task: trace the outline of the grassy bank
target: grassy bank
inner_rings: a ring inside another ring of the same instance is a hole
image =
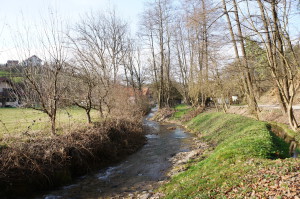
[[[163,192],[167,198],[242,198],[251,196],[254,189],[257,193],[260,191],[264,193],[272,188],[256,186],[257,190],[252,187],[252,184],[268,177],[264,176],[258,177],[260,170],[263,169],[268,170],[274,167],[278,158],[285,158],[289,156],[289,146],[271,132],[269,123],[258,121],[238,115],[219,113],[203,113],[185,123],[188,129],[197,134],[203,140],[209,143],[213,147],[198,159],[190,162],[187,170],[172,178],[170,182],[161,187],[159,191]],[[283,165],[276,167],[280,170],[291,172],[294,167],[289,165],[299,164],[299,161],[295,160],[287,159],[285,163],[279,162]],[[271,176],[279,176],[275,170]],[[273,183],[270,179],[267,183]],[[182,118],[184,114],[178,119]]]
[[[176,111],[173,115],[171,119],[175,119],[176,120],[182,118],[184,115],[193,110],[193,108],[191,108],[191,107],[184,104],[179,104],[181,105],[177,105],[175,108],[175,112]]]

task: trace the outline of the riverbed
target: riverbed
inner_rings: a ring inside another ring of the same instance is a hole
[[[81,177],[71,184],[49,192],[41,194],[34,198],[53,199],[63,199],[100,198],[114,198],[126,197],[136,195],[136,193],[143,194],[147,198],[146,196],[152,193],[155,188],[163,181],[167,178],[167,173],[172,166],[171,158],[175,155],[181,152],[189,152],[192,148],[194,136],[186,132],[181,128],[173,124],[161,124],[150,120],[156,110],[155,107],[144,119],[144,124],[146,131],[147,143],[138,151],[117,164]]]

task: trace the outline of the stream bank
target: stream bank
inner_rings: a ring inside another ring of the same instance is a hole
[[[95,170],[118,162],[139,149],[146,141],[141,124],[122,120],[111,120],[104,123],[96,124],[69,134],[36,139],[33,138],[26,142],[15,142],[13,146],[7,146],[0,151],[0,198],[32,198],[34,193],[50,189],[70,183],[77,177]]]
[[[97,198],[159,198],[163,196],[159,193],[155,193],[155,189],[159,187],[167,181],[171,177],[167,174],[174,174],[186,169],[185,163],[197,156],[200,151],[197,152],[193,150],[200,147],[202,143],[196,142],[197,138],[192,134],[187,133],[181,128],[173,124],[168,123],[164,124],[159,124],[158,122],[149,120],[158,109],[153,109],[144,120],[144,130],[146,133],[147,143],[136,152],[118,163],[81,177],[71,184],[53,191],[41,193],[34,198],[38,199],[42,198],[49,199],[67,198],[65,199]],[[171,169],[176,167],[176,170]]]
[[[204,112],[195,117],[188,119],[184,124],[188,129],[196,134],[199,140],[207,143],[210,147],[194,160],[188,163],[186,169],[173,177],[166,183],[157,190],[166,198],[269,198],[294,198],[300,194],[300,183],[294,183],[300,180],[299,170],[300,166],[300,159],[289,158],[289,145],[274,134],[268,123],[252,119],[238,115],[213,112]],[[181,105],[175,108],[177,114],[171,114],[167,120],[174,120],[178,122],[182,121],[186,116],[193,115],[193,110],[186,106]]]

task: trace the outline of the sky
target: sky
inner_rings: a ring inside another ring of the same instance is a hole
[[[114,8],[117,10],[117,14],[125,19],[130,25],[134,32],[137,28],[139,13],[143,11],[143,7],[146,0],[0,0],[0,63],[6,63],[7,60],[18,60],[19,58],[16,52],[16,45],[14,41],[16,35],[16,31],[25,24],[30,24],[28,27],[34,28],[32,24],[36,24],[40,22],[42,18],[48,18],[50,10],[55,10],[64,22],[73,23],[79,21],[81,16],[90,11],[104,11],[110,8]]]
[[[41,23],[41,19],[46,19],[52,11],[56,11],[63,21],[70,25],[79,21],[81,16],[90,11],[104,11],[110,8],[115,8],[117,12],[117,15],[121,17],[128,22],[132,29],[133,34],[138,28],[139,14],[143,11],[145,2],[149,1],[151,0],[0,0],[0,64],[6,63],[7,60],[18,60],[20,61],[26,57],[20,57],[20,54],[25,54],[19,51],[18,50],[16,43],[19,37],[17,36],[18,31],[26,26],[26,27],[35,31],[37,24]],[[291,35],[298,39],[300,30],[300,20],[299,15],[296,15],[291,18],[291,32],[295,34]],[[214,0],[219,3],[221,2],[218,0]],[[39,54],[33,52],[31,54]],[[32,51],[38,51],[37,49]]]

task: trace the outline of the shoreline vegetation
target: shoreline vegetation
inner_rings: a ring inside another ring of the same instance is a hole
[[[138,150],[146,141],[143,131],[142,122],[120,119],[109,119],[91,124],[85,124],[78,123],[78,127],[69,132],[69,130],[63,133],[52,136],[28,136],[16,138],[12,136],[13,140],[10,140],[9,145],[2,141],[0,149],[0,198],[28,197],[41,191],[50,189],[70,183],[77,177],[97,169],[110,165],[119,161]]]
[[[289,197],[293,197],[299,194],[300,188],[297,182],[300,177],[298,171],[300,167],[300,159],[290,158],[289,150],[290,144],[286,142],[281,138],[286,138],[291,139],[290,133],[283,132],[285,129],[282,125],[260,121],[235,114],[227,114],[218,112],[204,111],[200,108],[196,109],[185,105],[179,105],[172,109],[162,109],[154,116],[154,120],[172,122],[182,125],[189,131],[196,134],[199,141],[208,144],[207,148],[196,156],[192,157],[183,167],[182,171],[171,176],[170,180],[166,181],[161,187],[157,189],[157,195],[161,195],[165,198],[239,198]],[[171,171],[178,169],[176,166]],[[279,133],[284,137],[278,137]]]

